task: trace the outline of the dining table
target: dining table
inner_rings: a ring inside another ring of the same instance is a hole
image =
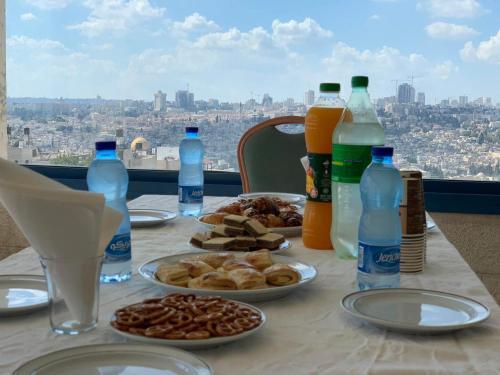
[[[266,313],[267,324],[256,334],[239,341],[208,349],[191,351],[209,364],[217,375],[252,374],[390,374],[500,374],[500,311],[498,305],[470,267],[437,227],[427,234],[427,260],[422,273],[401,275],[401,287],[444,291],[470,297],[489,307],[491,314],[490,318],[476,326],[448,333],[429,335],[406,334],[380,328],[350,315],[343,310],[340,302],[344,296],[357,290],[356,277],[357,261],[339,259],[332,250],[313,250],[305,248],[300,236],[289,238],[292,245],[284,254],[315,266],[319,276],[311,283],[280,299],[252,303]],[[138,343],[118,335],[110,326],[110,318],[115,310],[123,306],[168,293],[168,288],[156,285],[142,278],[137,272],[140,265],[156,258],[193,251],[188,241],[194,233],[207,230],[195,217],[179,217],[160,226],[132,229],[132,278],[129,282],[100,285],[99,321],[96,329],[76,336],[56,335],[49,328],[48,309],[44,309],[24,315],[0,318],[0,374],[9,374],[26,361],[57,350],[84,345],[111,343]],[[0,274],[43,274],[37,253],[29,247],[0,261]],[[144,195],[129,202],[129,208],[177,211],[177,195]],[[209,212],[235,198],[204,196],[204,211]]]

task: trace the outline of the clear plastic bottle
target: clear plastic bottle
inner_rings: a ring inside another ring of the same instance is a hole
[[[202,143],[198,136],[198,127],[187,127],[185,138],[181,141],[179,150],[180,158],[180,166],[178,182],[179,210],[180,214],[184,216],[197,216],[201,214],[203,207],[203,191],[204,183],[203,168],[204,148]]]
[[[345,101],[339,97],[340,83],[320,83],[320,96],[313,106],[308,110],[305,119],[305,138],[309,165],[306,175],[306,194],[307,200],[305,205],[302,232],[302,237],[305,248],[318,249],[328,250],[333,248],[330,237],[330,229],[332,220],[331,187],[331,140],[333,132],[344,111]]]
[[[105,194],[105,205],[112,208],[123,214],[123,219],[115,235],[105,250],[105,256],[100,279],[102,283],[121,282],[130,279],[131,275],[131,230],[130,219],[126,202],[126,197],[128,186],[128,174],[126,169],[122,162],[117,157],[115,141],[106,141],[102,142],[96,142],[96,157],[89,167],[87,175],[87,183],[89,191]]]
[[[362,205],[362,213],[359,226],[359,250],[357,279],[360,290],[375,288],[397,288],[400,284],[400,267],[401,223],[399,213],[399,207],[403,188],[402,179],[399,171],[392,163],[393,147],[372,147],[372,163],[367,167],[362,176],[360,186]]]
[[[357,257],[358,249],[358,229],[361,212],[361,202],[359,188],[359,183],[363,172],[371,160],[371,145],[383,145],[385,141],[384,131],[377,118],[367,90],[368,84],[368,76],[354,76],[351,81],[352,85],[352,93],[341,121],[337,126],[333,135],[332,174],[332,205],[334,209],[331,231],[331,239],[338,257],[345,259],[353,259]]]

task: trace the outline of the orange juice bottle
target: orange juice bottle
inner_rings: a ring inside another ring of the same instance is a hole
[[[303,243],[307,248],[328,250],[333,248],[330,238],[330,231],[332,220],[331,191],[331,156],[332,148],[331,141],[333,132],[345,108],[345,102],[339,97],[340,83],[320,83],[320,95],[317,101],[307,112],[305,120],[305,138],[309,164],[306,176],[306,195],[307,199],[305,207],[302,230]]]

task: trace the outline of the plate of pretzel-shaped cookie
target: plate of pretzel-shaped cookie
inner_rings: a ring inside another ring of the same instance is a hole
[[[317,277],[317,271],[314,266],[300,262],[291,257],[273,254],[264,249],[258,251],[247,253],[221,252],[217,253],[205,253],[195,252],[168,256],[147,262],[139,267],[139,274],[148,281],[180,293],[193,293],[197,295],[211,295],[216,294],[224,298],[233,299],[240,301],[265,301],[280,298],[312,282]]]
[[[242,339],[255,333],[265,325],[266,317],[262,311],[253,306],[240,302],[229,300],[216,296],[196,296],[192,294],[185,294],[175,293],[164,297],[147,299],[142,302],[126,306],[116,310],[111,319],[110,323],[115,332],[130,339],[153,344],[169,345],[189,349],[200,349],[219,345]]]

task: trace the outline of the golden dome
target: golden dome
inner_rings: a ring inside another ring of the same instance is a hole
[[[134,139],[131,144],[131,148],[132,152],[135,152],[137,147],[137,144],[141,144],[142,146],[141,150],[144,151],[148,150],[149,148],[149,143],[145,138],[141,136]]]

